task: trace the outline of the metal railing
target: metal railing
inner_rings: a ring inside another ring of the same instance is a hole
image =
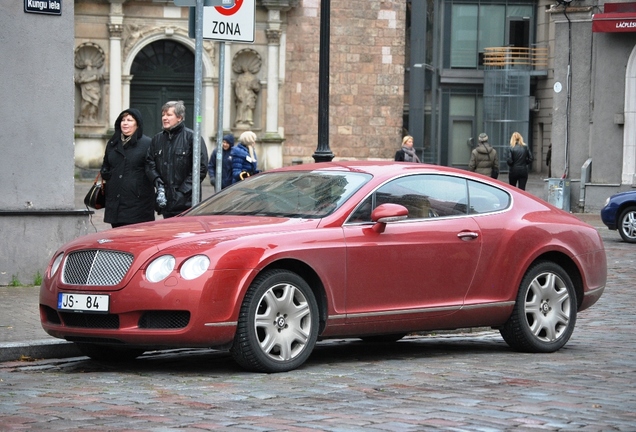
[[[515,67],[529,69],[546,69],[548,65],[548,47],[486,47],[484,51],[483,65],[486,67],[499,68],[511,68]]]

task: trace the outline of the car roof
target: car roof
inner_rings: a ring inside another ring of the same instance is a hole
[[[377,177],[398,175],[402,173],[416,172],[442,173],[449,174],[458,174],[464,176],[471,173],[465,170],[429,164],[387,161],[345,161],[325,162],[295,165],[274,170],[268,172],[285,171],[337,171],[360,172],[367,173]]]

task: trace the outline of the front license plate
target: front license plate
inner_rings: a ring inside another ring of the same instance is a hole
[[[58,310],[97,312],[108,313],[109,309],[109,295],[91,295],[71,293],[58,293]]]

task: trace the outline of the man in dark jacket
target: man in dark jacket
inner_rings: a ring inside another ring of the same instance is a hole
[[[222,147],[221,168],[221,188],[216,187],[217,150],[216,147],[213,151],[208,166],[208,172],[211,185],[215,187],[215,191],[218,192],[222,189],[232,184],[232,163],[231,150],[234,145],[234,135],[228,134],[223,136]]]
[[[157,199],[157,210],[165,219],[178,215],[192,206],[193,166],[193,147],[194,131],[184,126],[185,112],[185,106],[182,101],[169,101],[162,108],[162,121],[163,131],[154,136],[147,153],[145,170],[148,177],[159,191],[165,189],[165,203]],[[200,162],[199,177],[197,181],[202,182],[207,174],[206,167],[208,160],[207,150],[204,140],[200,137]]]
[[[115,131],[106,146],[103,162],[100,172],[102,177],[106,182],[106,196],[104,216],[104,222],[111,224],[113,228],[136,223],[155,220],[154,200],[155,201],[153,184],[147,177],[145,173],[145,164],[147,152],[151,142],[151,138],[143,134],[143,122],[141,114],[137,109],[130,108],[121,112],[114,123]]]

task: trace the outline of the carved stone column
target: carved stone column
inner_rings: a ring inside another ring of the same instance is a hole
[[[130,85],[133,78],[133,75],[122,75],[121,80],[122,78],[122,107],[130,107]],[[124,109],[122,108],[123,109],[119,111],[121,112]]]
[[[271,138],[279,138],[278,127],[279,99],[279,78],[278,74],[279,66],[279,56],[281,29],[273,29],[271,28],[266,30],[268,42],[268,59],[267,82],[267,104],[266,127],[266,137]],[[269,11],[269,15],[279,15],[279,11]]]
[[[282,150],[282,145],[284,138],[280,136],[278,122],[280,105],[279,96],[279,76],[280,44],[283,36],[281,14],[298,5],[300,0],[261,0],[261,5],[268,10],[268,16],[266,33],[268,44],[267,92],[266,123],[265,133],[261,140],[261,150],[264,170],[282,167],[283,163]]]
[[[122,109],[122,99],[121,44],[123,29],[123,4],[126,0],[110,0],[110,10],[108,27],[110,43],[109,56],[110,97],[109,104],[109,126],[111,128]]]

